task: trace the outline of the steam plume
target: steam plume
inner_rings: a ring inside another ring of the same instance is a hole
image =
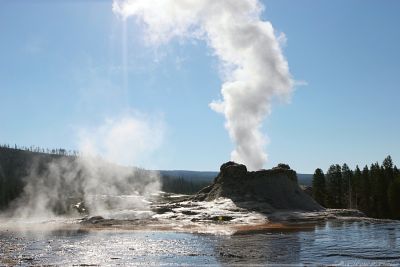
[[[80,151],[87,156],[93,156],[100,155],[108,161],[129,166],[136,165],[142,165],[161,145],[163,141],[164,125],[162,120],[137,113],[125,114],[121,116],[107,118],[101,125],[90,129],[82,129],[79,138],[80,146]]]
[[[82,156],[76,157],[39,155],[20,170],[28,173],[24,179],[26,184],[20,197],[11,203],[10,208],[3,216],[17,218],[50,218],[60,214],[70,213],[74,210],[72,205],[83,200],[86,208],[91,215],[100,215],[112,218],[135,218],[145,215],[150,211],[148,198],[161,189],[159,171],[149,171],[133,167],[126,167],[115,164],[137,165],[139,161],[152,153],[161,145],[163,137],[163,123],[157,119],[152,119],[139,114],[125,114],[124,116],[107,119],[103,124],[92,129],[87,129],[81,133],[81,146]]]
[[[236,146],[231,155],[232,160],[244,163],[251,169],[261,169],[268,158],[264,151],[266,140],[261,131],[263,119],[270,113],[272,99],[276,97],[286,100],[291,95],[293,84],[289,71],[287,62],[282,54],[279,41],[270,22],[261,20],[260,15],[263,8],[258,0],[225,0],[221,1],[209,0],[114,0],[113,11],[125,18],[132,16],[136,17],[143,25],[147,33],[147,41],[152,44],[163,44],[176,37],[204,39],[212,49],[220,61],[225,73],[221,91],[223,101],[214,101],[209,105],[215,111],[223,114],[226,119],[226,127]]]

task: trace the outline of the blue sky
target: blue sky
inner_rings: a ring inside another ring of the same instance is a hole
[[[210,109],[207,104],[220,97],[220,83],[218,61],[204,43],[197,41],[176,41],[157,48],[144,45],[141,28],[132,19],[128,19],[125,44],[123,23],[111,10],[111,1],[2,1],[0,3],[0,143],[77,149],[77,131],[82,128],[95,127],[107,118],[132,110],[162,119],[166,125],[164,144],[152,155],[153,164],[139,163],[145,167],[168,169],[216,170],[228,159],[233,146],[224,127],[224,118]],[[275,29],[285,33],[287,41],[284,51],[293,77],[308,84],[296,88],[290,104],[275,103],[271,115],[265,121],[263,131],[269,138],[267,149],[269,160],[266,167],[271,167],[280,162],[286,162],[299,172],[310,173],[318,167],[325,169],[332,163],[347,163],[352,167],[382,160],[389,153],[397,164],[400,160],[400,124],[397,117],[400,113],[399,99],[400,69],[400,32],[397,28],[400,23],[400,2],[393,0],[380,1],[362,0],[315,1],[265,0],[263,18],[272,22]]]

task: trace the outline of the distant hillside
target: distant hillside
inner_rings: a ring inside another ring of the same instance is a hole
[[[218,174],[220,172],[206,171],[198,171],[178,170],[160,170],[160,172],[161,176],[178,177],[188,181],[196,181],[209,182],[211,183]],[[311,186],[312,182],[312,179],[313,175],[311,174],[297,174],[298,178],[298,182],[300,185]]]
[[[79,153],[67,151],[63,149],[43,149],[35,147],[29,148],[11,148],[7,146],[0,146],[0,209],[6,208],[11,201],[21,195],[26,184],[29,175],[33,169],[37,170],[39,176],[48,176],[49,181],[53,180],[53,176],[49,175],[48,163],[61,162],[68,162],[67,167],[63,168],[63,172],[61,176],[73,169],[78,175],[74,178],[76,183],[81,183],[85,173],[84,170],[80,171],[81,166],[75,163]],[[213,182],[214,178],[218,176],[218,172],[208,171],[166,170],[161,170],[161,190],[166,192],[184,194],[193,194],[199,191]],[[311,185],[312,175],[306,174],[298,174],[298,180],[300,185]],[[127,167],[113,165],[113,168],[125,168]]]
[[[312,184],[313,174],[297,174],[298,179],[298,183],[301,185],[307,186],[311,186]]]
[[[217,172],[202,172],[198,171],[176,170],[159,170],[162,184],[162,189],[164,192],[168,192],[182,194],[192,194],[196,193],[205,187],[211,184],[214,179],[218,174]]]
[[[43,171],[47,169],[46,165],[50,162],[63,158],[72,160],[77,157],[73,156],[67,156],[64,150],[58,150],[60,154],[52,154],[40,152],[34,152],[27,150],[4,147],[0,147],[0,209],[6,207],[9,203],[11,201],[16,198],[21,194],[26,183],[25,179],[33,168],[36,168]]]
[[[208,171],[198,171],[178,170],[159,170],[160,174],[163,176],[178,177],[182,178],[186,180],[194,181],[198,181],[211,182],[218,174],[218,172]]]
[[[21,196],[25,186],[33,178],[31,174],[34,170],[34,179],[42,179],[46,180],[46,184],[52,184],[52,181],[71,181],[71,183],[67,182],[60,190],[59,194],[65,194],[67,197],[71,195],[77,196],[76,191],[80,191],[82,181],[86,179],[89,175],[86,169],[82,169],[82,164],[79,164],[77,153],[71,153],[63,149],[43,149],[35,147],[29,148],[11,148],[8,145],[4,146],[0,146],[0,209],[4,209],[8,207],[11,201]],[[193,194],[210,184],[216,173],[208,172],[174,171],[161,171],[161,190],[165,192],[184,194]],[[119,166],[111,163],[104,162],[95,168],[105,168],[109,165],[115,173],[102,174],[106,176],[111,177],[120,173],[126,173],[127,169],[132,169],[133,172],[128,182],[133,183],[141,181],[146,177],[146,171],[132,167]],[[71,192],[66,189],[73,186],[75,191]],[[54,171],[55,165],[61,172]],[[125,189],[129,190],[130,187],[126,184]],[[147,180],[140,183],[145,185]],[[136,186],[133,191],[138,190]],[[115,180],[120,180],[117,176]]]

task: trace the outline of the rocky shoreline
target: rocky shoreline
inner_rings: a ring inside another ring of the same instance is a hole
[[[164,193],[152,200],[150,205],[151,213],[148,217],[128,220],[108,218],[99,216],[83,218],[79,223],[86,228],[106,228],[111,227],[125,229],[144,229],[192,232],[201,232],[216,231],[234,233],[246,231],[291,230],[312,227],[317,223],[329,220],[368,220],[359,210],[339,210],[325,209],[313,200],[310,196],[303,192],[297,183],[296,171],[290,169],[288,165],[282,164],[270,170],[264,170],[253,172],[248,172],[246,166],[232,162],[227,162],[221,166],[220,172],[211,185],[192,196],[168,194]]]
[[[334,220],[373,220],[356,210],[335,210],[323,208],[301,189],[298,184],[296,172],[287,165],[281,164],[271,170],[262,170],[253,172],[247,171],[246,166],[232,162],[227,162],[221,166],[220,172],[211,185],[203,189],[194,195],[180,195],[160,192],[143,202],[149,203],[144,210],[138,210],[125,205],[116,210],[112,209],[98,214],[91,214],[87,211],[83,202],[80,202],[73,207],[77,210],[88,215],[79,219],[69,217],[62,223],[64,228],[77,228],[85,230],[103,230],[107,229],[165,231],[207,233],[224,233],[231,234],[249,231],[291,231],[312,228],[319,223]],[[110,196],[110,202],[115,201],[116,196]],[[118,199],[118,203],[123,202],[123,199]],[[107,198],[101,200],[107,202]]]

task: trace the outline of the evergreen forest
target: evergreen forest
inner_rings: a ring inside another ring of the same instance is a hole
[[[347,164],[340,165],[336,164],[331,165],[325,174],[320,168],[315,170],[313,177],[312,186],[313,196],[315,200],[323,206],[327,208],[343,209],[347,208],[352,209],[358,209],[370,217],[381,218],[400,219],[400,171],[393,163],[391,156],[387,156],[380,165],[378,162],[365,166],[361,169],[358,165],[353,171]]]

